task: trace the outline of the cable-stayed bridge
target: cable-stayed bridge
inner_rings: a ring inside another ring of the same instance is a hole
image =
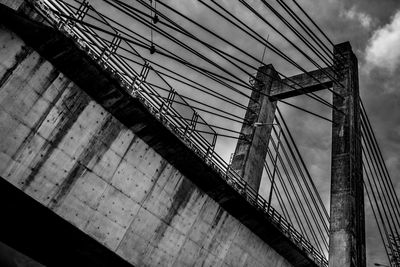
[[[130,2],[107,0],[101,2],[41,0],[6,2],[2,9],[2,110],[5,115],[1,122],[4,129],[2,177],[81,230],[91,238],[78,247],[91,252],[77,257],[87,265],[118,265],[123,260],[134,265],[189,266],[201,265],[262,266],[366,266],[364,198],[368,199],[390,266],[398,266],[399,202],[366,111],[359,96],[357,60],[349,43],[335,44],[296,1],[236,1],[238,5],[263,26],[256,27],[225,3],[217,1],[194,1],[222,26],[212,26],[204,19],[197,20],[174,3],[140,0]],[[286,115],[291,108],[325,122],[332,130],[331,194],[330,215],[291,131]],[[28,245],[20,246],[25,237],[13,238],[15,231],[2,241],[45,265],[53,265],[62,254],[52,257],[40,254]],[[326,117],[324,112],[310,110],[292,99],[306,97],[332,112],[332,118]],[[262,57],[257,56],[242,42],[251,42],[262,48]],[[93,238],[115,253],[109,255],[91,243]],[[263,182],[268,192],[263,194],[259,189]],[[21,195],[17,202],[31,203]],[[11,216],[9,227],[17,229]],[[59,222],[43,211],[54,224]],[[282,43],[292,48],[286,52]],[[80,236],[71,229],[70,236]],[[64,263],[70,266],[75,260]]]

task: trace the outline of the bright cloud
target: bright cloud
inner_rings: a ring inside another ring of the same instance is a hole
[[[396,69],[400,62],[400,9],[393,17],[391,22],[387,24],[381,28],[376,30],[373,34],[369,41],[367,46],[365,55],[367,63],[369,67],[377,67],[384,68],[393,72]]]
[[[368,14],[361,12],[359,12],[357,11],[355,6],[352,7],[352,8],[348,10],[343,12],[342,15],[343,16],[348,19],[351,20],[355,20],[359,22],[364,28],[369,29],[372,24],[372,19]]]

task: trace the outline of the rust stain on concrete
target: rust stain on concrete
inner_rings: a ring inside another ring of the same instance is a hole
[[[163,237],[168,227],[171,223],[174,217],[178,214],[179,210],[185,208],[189,201],[196,187],[189,181],[183,177],[181,182],[173,197],[173,200],[170,208],[168,211],[167,215],[162,218],[162,223],[157,227],[156,231],[155,243],[159,243],[159,242]]]
[[[109,116],[104,123],[100,129],[94,134],[86,145],[85,148],[79,157],[74,165],[69,172],[67,176],[60,185],[51,202],[49,206],[52,209],[57,208],[62,201],[65,197],[71,190],[78,178],[82,176],[87,169],[87,164],[95,157],[100,157],[106,152],[117,137],[122,128],[121,124],[111,116]]]
[[[15,70],[21,63],[23,61],[27,58],[30,53],[33,51],[25,46],[22,46],[21,50],[16,54],[14,64],[8,69],[6,71],[2,77],[0,79],[0,88],[2,88],[4,84],[5,84],[14,72]]]
[[[80,97],[72,91],[70,97],[76,101],[71,101],[72,106],[70,106],[69,111],[71,112],[63,112],[59,115],[62,116],[58,124],[53,131],[51,136],[42,149],[42,150],[46,151],[41,155],[41,159],[32,167],[32,171],[28,177],[23,181],[21,181],[22,186],[21,190],[26,190],[34,180],[36,176],[45,163],[51,156],[54,150],[61,142],[72,126],[77,120],[82,111],[86,107],[89,102],[89,97]],[[42,116],[42,123],[45,118],[47,116]],[[22,143],[24,144],[30,142],[27,140]],[[27,139],[32,138],[32,136],[28,136]],[[33,135],[37,131],[32,131]],[[37,128],[41,125],[38,123]]]

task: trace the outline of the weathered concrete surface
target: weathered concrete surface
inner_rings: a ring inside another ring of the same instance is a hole
[[[273,83],[278,84],[279,77],[272,65],[260,67],[256,77],[257,79],[255,85],[253,86],[254,90],[251,95],[246,113],[244,118],[247,123],[242,124],[241,133],[244,139],[239,139],[236,147],[232,161],[231,168],[237,172],[257,193],[260,186],[265,160],[267,153],[269,140],[275,116],[276,105],[276,101],[272,101],[268,98]],[[257,122],[264,124],[257,127],[253,124]]]
[[[242,223],[247,220],[248,225],[257,226],[263,219],[254,220],[251,209],[242,198],[223,199],[229,194],[229,186],[220,186],[207,193],[178,171],[180,159],[167,161],[154,149],[162,150],[161,146],[168,137],[172,144],[176,143],[173,135],[167,131],[151,132],[133,123],[144,112],[129,106],[130,111],[123,118],[121,109],[128,106],[123,98],[118,98],[120,102],[110,102],[110,95],[97,103],[79,87],[11,32],[2,26],[0,36],[1,40],[0,63],[0,115],[0,175],[15,186],[131,263],[140,266],[292,266],[287,261]],[[281,243],[282,249],[288,251],[289,241],[282,242],[282,237],[266,225],[258,231],[264,239],[269,236],[272,242]],[[48,49],[35,31],[28,31],[37,38],[33,41],[40,43],[44,54],[59,55],[52,60],[61,62],[59,51]],[[90,87],[97,93],[101,92],[103,83],[112,88],[112,84],[105,79],[95,83],[90,83],[82,79],[81,83],[85,88]],[[295,254],[290,260],[302,267],[308,262]],[[69,75],[83,75],[78,63]],[[176,153],[172,147],[166,147],[164,155]],[[222,207],[230,208],[231,212],[235,207],[234,218]],[[149,125],[157,123],[146,117]],[[164,138],[162,143],[156,143],[157,138]],[[220,204],[213,199],[218,199],[217,190],[219,194]],[[184,150],[183,158],[190,161],[186,155]],[[74,63],[74,57],[67,56]],[[88,65],[87,76],[91,69]],[[246,210],[247,214],[242,214],[242,210]],[[215,183],[204,186],[212,187]],[[296,251],[293,244],[291,250]]]
[[[343,62],[336,67],[341,67],[336,79],[340,81],[343,86],[334,83],[333,90],[341,96],[334,95],[333,100],[333,105],[339,110],[333,110],[332,139],[332,163],[331,186],[330,231],[329,258],[329,267],[336,267],[365,266],[365,239],[364,204],[362,170],[360,118],[359,103],[358,69],[357,60],[351,48],[350,43],[347,42],[334,46],[334,52],[338,62]]]
[[[315,70],[308,73],[303,73],[298,75],[292,76],[286,79],[283,79],[281,83],[274,83],[271,89],[271,100],[279,100],[297,96],[318,91],[325,89],[331,88],[333,84],[331,78],[335,76],[330,68],[325,68],[321,70]]]

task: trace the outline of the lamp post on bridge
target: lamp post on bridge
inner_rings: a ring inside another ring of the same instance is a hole
[[[280,125],[276,123],[266,123],[256,122],[252,125],[255,127],[266,126],[278,126],[279,130],[278,136],[278,140],[275,158],[274,157],[273,170],[271,181],[270,192],[269,191],[268,204],[267,213],[269,213],[270,208],[271,204],[273,191],[275,180],[275,176],[277,164],[278,154],[281,142],[281,135],[282,129]]]

